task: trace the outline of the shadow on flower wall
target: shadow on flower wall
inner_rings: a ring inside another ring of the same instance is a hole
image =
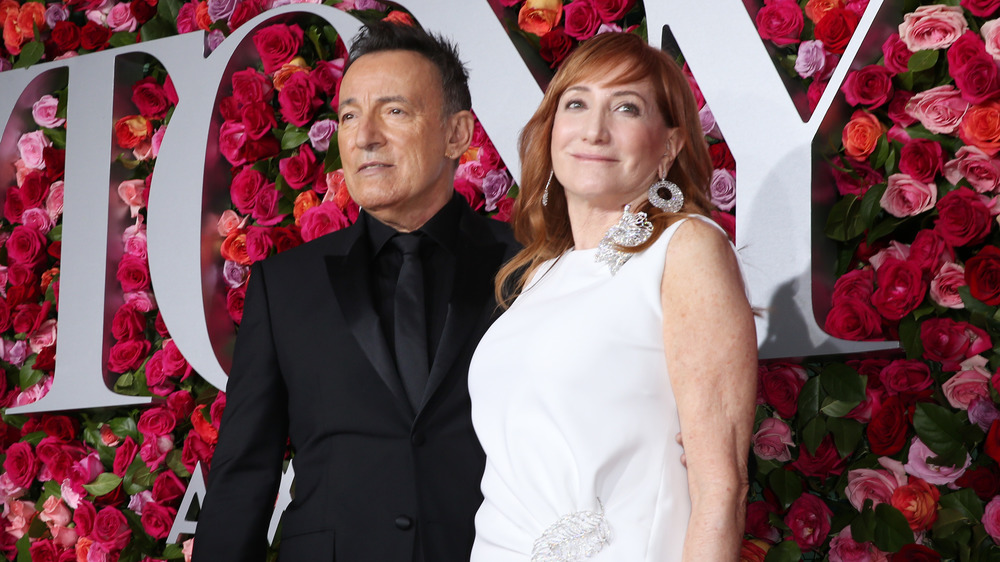
[[[903,351],[873,356],[761,362],[743,560],[990,560],[1000,557],[1000,433],[994,340],[1000,335],[1000,237],[997,233],[1000,135],[1000,34],[995,23],[997,0],[964,0],[939,4],[905,2],[898,32],[874,48],[873,64],[854,69],[843,86],[843,113],[830,118],[816,144],[816,176],[815,197],[831,246],[829,268],[837,274],[824,320],[828,333],[847,339],[901,339]],[[209,466],[226,397],[192,371],[172,341],[151,293],[145,239],[145,208],[158,148],[178,99],[167,74],[153,58],[132,58],[122,63],[131,79],[116,92],[109,267],[119,288],[108,302],[107,369],[116,392],[159,397],[152,406],[13,417],[5,408],[35,400],[52,384],[57,319],[66,97],[65,76],[47,75],[3,135],[1,180],[6,190],[0,234],[0,349],[6,374],[0,387],[3,516],[0,549],[8,559],[71,560],[89,556],[108,560],[187,559],[191,543],[166,543],[194,466]],[[343,71],[344,47],[328,24],[292,17],[262,25],[234,56],[217,95],[210,142],[219,153],[207,170],[202,265],[214,275],[206,306],[218,355],[224,357],[240,318],[249,264],[354,222],[358,210],[345,191],[336,142],[336,89]],[[21,66],[191,31],[205,31],[209,51],[246,21],[283,1],[228,2],[22,3],[2,0],[0,10],[4,28],[0,67]],[[809,113],[867,5],[865,0],[773,0],[749,10],[803,116]],[[579,42],[608,29],[646,34],[643,6],[634,0],[498,0],[490,2],[542,83]],[[518,188],[481,125],[461,162],[455,187],[477,210],[505,221]],[[691,76],[715,169],[711,187],[716,220],[733,236],[736,163]],[[412,19],[403,9],[371,0],[349,0],[335,5],[364,18]]]

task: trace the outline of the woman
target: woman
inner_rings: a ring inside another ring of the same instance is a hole
[[[664,54],[630,34],[603,34],[583,44],[566,60],[521,136],[522,179],[513,221],[514,232],[526,247],[498,274],[497,289],[512,288],[517,298],[481,341],[469,370],[474,424],[488,458],[482,486],[485,500],[476,517],[477,536],[472,558],[473,562],[605,560],[614,561],[736,561],[741,543],[756,381],[756,344],[752,312],[746,298],[736,257],[722,230],[705,218],[709,205],[706,192],[712,168],[693,99],[681,70]],[[682,431],[684,449],[673,438]]]

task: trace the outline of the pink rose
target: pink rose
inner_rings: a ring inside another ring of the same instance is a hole
[[[117,270],[117,279],[122,287],[123,291],[129,292],[147,289],[150,285],[150,276],[147,262],[144,260],[132,255],[127,254],[122,257]]]
[[[908,72],[908,63],[912,54],[902,41],[898,33],[894,33],[882,44],[882,50],[884,57],[884,63],[886,68],[897,74]]]
[[[281,175],[292,189],[299,190],[315,182],[321,167],[318,167],[316,157],[308,145],[301,145],[298,153],[279,161],[279,171]]]
[[[146,359],[151,345],[149,341],[145,340],[123,340],[114,344],[109,351],[108,364],[108,369],[114,372],[120,373],[124,373],[138,369]]]
[[[964,267],[953,262],[948,262],[943,265],[931,280],[929,294],[932,300],[937,304],[943,307],[955,309],[963,309],[964,305],[958,292],[958,288],[966,285]]]
[[[893,492],[896,488],[907,483],[907,478],[902,463],[887,457],[880,457],[879,462],[885,469],[856,469],[848,472],[848,482],[845,493],[849,501],[858,511],[862,510],[865,500],[872,500],[873,506],[882,503],[889,503]]]
[[[173,431],[176,425],[176,419],[173,414],[168,408],[162,407],[154,407],[143,411],[137,423],[137,429],[144,437],[147,440],[166,435]]]
[[[784,519],[785,524],[791,529],[794,540],[803,551],[813,550],[824,544],[830,531],[832,512],[823,500],[809,493],[804,493],[792,503]]]
[[[265,73],[270,75],[295,56],[302,44],[303,38],[303,32],[298,25],[276,24],[257,30],[253,37],[253,41],[261,58]]]
[[[63,501],[57,496],[49,496],[43,504],[43,511],[39,514],[39,518],[51,528],[54,526],[66,526],[72,522],[72,513]]]
[[[722,211],[731,211],[735,206],[736,201],[735,197],[736,182],[734,176],[728,170],[722,169],[714,169],[712,175],[710,186],[711,202]]]
[[[753,436],[753,451],[759,458],[767,460],[776,460],[780,462],[786,462],[791,460],[791,453],[788,447],[794,445],[790,427],[778,418],[769,417],[762,420],[758,430]]]
[[[39,462],[30,444],[25,442],[17,442],[10,446],[6,452],[6,457],[3,464],[5,473],[8,474],[13,484],[21,488],[28,489],[35,480],[39,467]]]
[[[841,88],[845,95],[846,101],[853,106],[863,105],[871,109],[878,107],[887,103],[893,94],[892,81],[893,71],[884,66],[876,65],[869,65],[848,74]]]
[[[587,1],[579,1],[570,3],[564,7],[565,32],[569,36],[581,41],[588,39],[594,36],[601,23],[601,18],[592,4]]]
[[[52,146],[52,144],[42,131],[33,131],[22,135],[17,141],[17,145],[20,157],[23,161],[25,166],[32,169],[45,169],[45,164],[43,152],[44,148]]]
[[[232,231],[240,228],[244,225],[245,219],[234,212],[234,211],[226,209],[220,217],[217,224],[217,229],[220,236],[227,237]]]
[[[147,238],[145,226],[140,223],[127,227],[122,236],[122,240],[125,253],[139,258],[145,260],[147,257]]]
[[[986,531],[994,541],[996,543],[1000,544],[1000,496],[995,496],[985,507],[984,513],[982,521]]]
[[[935,485],[947,485],[955,490],[953,483],[963,474],[971,462],[971,457],[967,454],[964,464],[960,467],[945,466],[934,464],[927,461],[938,456],[917,437],[913,437],[908,454],[908,462],[904,466],[907,473]]]
[[[983,24],[980,31],[985,43],[985,49],[988,54],[996,60],[1000,62],[1000,23],[996,20],[990,20]]]
[[[302,239],[307,242],[333,231],[349,226],[348,220],[341,209],[333,202],[326,202],[309,209],[301,216],[300,221]]]
[[[273,98],[273,82],[254,68],[247,68],[247,69],[235,72],[232,77],[233,96],[241,107],[252,103],[259,102],[269,103]]]
[[[32,334],[29,339],[29,346],[33,353],[39,353],[45,348],[55,344],[56,338],[56,319],[48,319],[42,323]]]
[[[330,141],[337,128],[337,122],[329,119],[323,119],[314,122],[310,128],[308,134],[311,146],[315,151],[324,152],[328,150]]]
[[[776,45],[783,46],[798,43],[804,24],[804,18],[802,10],[794,0],[774,0],[763,6],[757,14],[755,20],[759,34],[763,39],[773,41]]]
[[[280,193],[274,188],[274,184],[269,184],[257,194],[257,195],[251,215],[257,222],[261,226],[273,226],[282,221],[286,214],[281,214],[279,205],[281,197]]]
[[[258,227],[251,227],[247,229],[246,245],[246,249],[248,257],[255,262],[260,261],[269,256],[274,244],[270,228]]]
[[[943,170],[945,178],[952,184],[957,184],[961,179],[965,178],[973,189],[979,193],[991,193],[996,191],[1000,185],[1000,162],[976,147],[967,145],[963,145],[956,151],[955,158],[945,163]]]
[[[22,214],[21,221],[26,227],[34,229],[43,234],[47,234],[55,225],[54,221],[51,219],[46,211],[40,208],[31,208],[25,210]]]
[[[968,359],[961,363],[960,371],[945,382],[942,386],[943,393],[951,406],[961,410],[968,410],[973,402],[979,399],[990,400],[990,394],[989,387],[991,375],[987,367],[987,360],[981,356],[977,355]]]
[[[125,547],[131,539],[132,532],[124,515],[117,509],[113,507],[105,507],[94,517],[92,538],[96,544],[102,544],[111,551],[118,551]]]
[[[963,100],[960,93],[952,85],[944,85],[917,93],[906,104],[905,109],[908,114],[919,121],[928,131],[938,134],[952,134],[957,130],[970,105],[967,101]]]
[[[135,179],[121,182],[118,187],[118,194],[121,200],[130,207],[130,211],[133,218],[139,216],[139,211],[146,206],[146,185],[144,179]]]
[[[914,216],[934,208],[937,201],[937,189],[935,185],[919,181],[906,174],[898,173],[889,176],[888,185],[880,201],[881,206],[887,213],[900,218]]]
[[[6,532],[18,539],[24,536],[27,532],[36,513],[33,502],[14,500],[16,501],[7,500],[6,505],[5,514],[8,524],[6,528]]]
[[[258,197],[261,192],[267,190],[273,190],[273,184],[268,183],[264,175],[258,171],[250,167],[245,167],[238,172],[233,178],[230,188],[230,193],[233,204],[241,213],[248,214],[253,212]]]
[[[957,6],[931,5],[918,6],[915,11],[905,15],[904,20],[899,26],[899,36],[912,53],[922,50],[947,48],[959,38],[968,28],[962,8]]]
[[[119,32],[134,32],[137,27],[137,22],[130,9],[129,2],[114,4],[107,16],[107,25],[112,31]]]
[[[245,151],[246,151],[247,136],[245,127],[242,121],[230,121],[228,120],[223,122],[219,132],[219,150],[232,166],[241,166],[247,162]]]
[[[163,539],[167,537],[171,529],[176,512],[175,509],[152,502],[145,505],[141,517],[141,522],[146,533],[155,539]]]
[[[826,63],[827,57],[826,52],[821,41],[813,40],[802,41],[799,45],[794,68],[798,75],[803,78],[818,78],[825,75],[827,68]]]
[[[63,206],[64,182],[60,180],[54,183],[50,186],[48,194],[45,201],[45,208],[50,217],[53,221],[57,221],[62,214]]]
[[[851,526],[847,525],[836,536],[831,539],[830,544],[829,558],[830,562],[888,562],[886,554],[881,552],[870,542],[859,543],[854,540],[852,534]]]
[[[65,118],[61,118],[57,116],[57,111],[59,103],[59,99],[47,94],[40,97],[32,106],[32,116],[35,121],[40,127],[49,128],[54,128],[62,126],[65,122]]]

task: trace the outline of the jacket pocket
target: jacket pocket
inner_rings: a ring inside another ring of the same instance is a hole
[[[335,534],[333,529],[301,532],[303,533],[283,533],[280,541],[278,562],[335,562]]]

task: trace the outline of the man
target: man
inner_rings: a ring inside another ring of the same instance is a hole
[[[468,561],[474,536],[474,515],[482,499],[479,488],[485,460],[471,425],[467,372],[472,353],[494,315],[493,275],[517,247],[505,225],[476,215],[453,189],[454,169],[471,142],[473,123],[466,73],[452,46],[415,28],[376,23],[360,33],[340,88],[339,143],[348,191],[364,210],[357,223],[253,266],[229,384],[226,407],[195,543],[195,562],[264,560],[266,530],[274,504],[287,438],[295,451],[295,497],[283,516],[280,559],[289,562]]]

